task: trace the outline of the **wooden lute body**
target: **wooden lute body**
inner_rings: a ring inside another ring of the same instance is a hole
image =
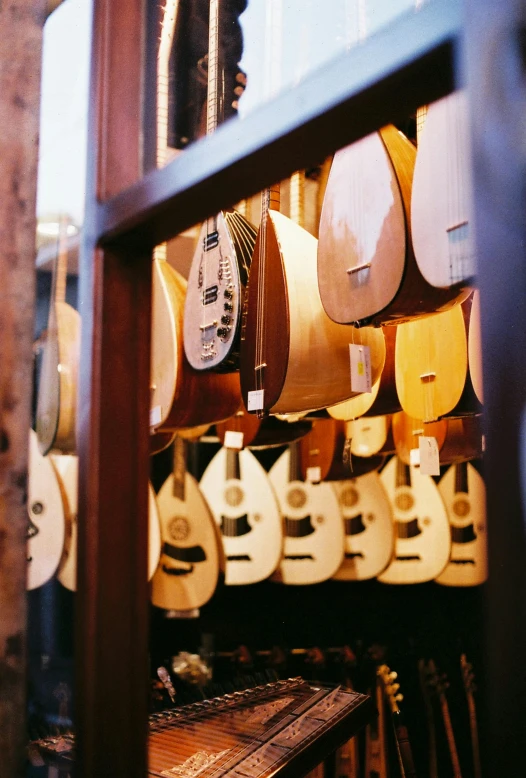
[[[376,577],[385,569],[391,560],[394,550],[394,544],[392,508],[378,473],[374,471],[358,478],[330,483],[337,495],[344,523],[345,533],[345,550],[344,561],[333,577],[338,580],[364,580]]]
[[[27,542],[27,589],[31,590],[43,585],[52,578],[56,571],[62,556],[65,538],[65,523],[64,508],[60,488],[51,458],[43,456],[40,451],[36,433],[30,429],[29,438],[28,485],[27,507],[28,515]]]
[[[334,156],[325,194],[320,223],[318,254],[318,275],[321,299],[327,314],[335,321],[341,323],[384,324],[399,323],[437,311],[445,310],[467,295],[468,291],[462,286],[444,290],[432,286],[425,280],[414,258],[409,223],[411,188],[416,151],[408,139],[391,124],[338,152]]]
[[[251,452],[246,449],[240,451],[223,447],[217,452],[208,465],[200,481],[200,487],[206,499],[221,533],[226,559],[225,584],[230,585],[240,585],[254,583],[268,578],[278,566],[282,550],[282,531],[281,518],[275,494],[265,470]]]
[[[80,348],[80,317],[78,312],[65,301],[67,264],[67,226],[61,223],[60,227],[59,250],[53,280],[53,292],[48,319],[47,336],[45,344],[38,394],[36,417],[36,429],[39,447],[42,454],[46,454],[53,449],[65,453],[74,453],[76,448],[76,414],[78,371]]]
[[[435,483],[431,477],[420,473],[419,468],[404,465],[397,457],[393,457],[381,472],[381,478],[392,505],[395,528],[395,550],[392,561],[384,571],[377,577],[382,583],[397,584],[418,583],[434,579],[443,571],[449,559],[451,548],[450,530],[446,510]]]
[[[342,563],[344,554],[344,533],[343,522],[336,495],[328,483],[309,483],[301,479],[296,443],[288,447],[274,464],[269,472],[269,477],[277,497],[284,524],[283,554],[272,580],[288,584],[312,584],[328,579],[334,575]]]
[[[199,608],[211,598],[216,588],[220,569],[218,545],[219,541],[213,517],[195,479],[186,469],[186,441],[176,436],[174,443],[174,469],[161,488],[157,496],[157,501],[161,530],[161,551],[160,560],[153,577],[151,596],[153,605],[167,610],[188,611]]]
[[[316,263],[317,240],[308,232],[273,208],[267,208],[264,213],[251,266],[242,334],[240,371],[243,400],[248,408],[249,393],[263,390],[262,413],[283,414],[314,410],[343,401],[356,394],[350,388],[350,369],[349,344],[353,342],[370,347],[372,383],[379,378],[385,359],[385,346],[382,331],[371,328],[354,329],[332,322],[322,308],[317,284]],[[280,193],[274,190],[272,196],[278,198]]]
[[[463,462],[450,467],[439,482],[438,488],[445,505],[450,524],[452,546],[450,559],[444,570],[435,580],[441,584],[451,586],[474,586],[483,583],[487,577],[487,543],[485,487],[482,477],[470,463]]]

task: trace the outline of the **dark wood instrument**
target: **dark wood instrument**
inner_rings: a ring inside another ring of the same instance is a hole
[[[446,693],[449,683],[444,673],[439,673],[433,659],[430,659],[425,665],[426,680],[431,690],[433,690],[439,701],[447,742],[451,763],[454,778],[462,778],[461,769],[449,710],[449,706]]]
[[[427,282],[419,269],[413,253],[409,223],[411,188],[416,152],[409,140],[391,124],[379,131],[335,153],[325,195],[320,222],[318,256],[318,274],[321,298],[327,314],[338,323],[385,324],[398,323],[447,309],[465,297],[469,291],[462,283],[448,289],[438,289]]]
[[[217,435],[221,444],[224,444],[225,436],[227,432],[243,433],[243,445],[255,449],[262,449],[287,444],[304,436],[312,429],[312,423],[306,419],[290,422],[271,416],[260,418],[253,414],[248,414],[245,409],[240,409],[233,417],[215,425]]]
[[[465,690],[469,713],[470,730],[473,762],[473,774],[474,778],[482,778],[482,773],[480,751],[476,709],[474,694],[476,689],[473,666],[467,659],[466,655],[462,654],[460,659],[463,681]]]
[[[398,760],[401,778],[417,778],[408,731],[399,704],[403,700],[403,696],[399,691],[400,685],[397,681],[397,673],[390,670],[387,665],[383,664],[377,668],[377,675],[382,685],[384,694],[391,712],[391,719],[394,729]]]
[[[403,411],[392,415],[392,427],[393,437],[397,455],[402,462],[406,465],[411,464],[411,450],[419,448],[419,437],[424,436],[434,437],[437,441],[437,444],[440,452],[444,444],[447,436],[448,424],[446,420],[425,423],[420,420],[411,418]]]

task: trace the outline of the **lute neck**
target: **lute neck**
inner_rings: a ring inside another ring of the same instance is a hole
[[[65,302],[66,296],[67,268],[68,249],[67,220],[62,217],[59,224],[59,240],[58,251],[55,268],[54,287],[54,302]]]
[[[302,476],[300,454],[300,446],[298,441],[289,444],[290,457],[289,464],[289,482],[294,481],[301,481],[303,480]]]
[[[304,194],[305,186],[305,176],[304,171],[297,171],[290,177],[290,216],[291,220],[303,228],[305,224],[305,198]]]
[[[397,458],[396,485],[397,487],[404,486],[411,486],[411,475],[410,466],[404,464],[400,458]]]
[[[236,480],[240,480],[241,477],[240,472],[240,467],[239,450],[231,448],[226,448],[226,476],[227,480],[235,479]]]
[[[218,126],[220,109],[220,99],[221,93],[219,87],[219,0],[210,0],[209,15],[209,35],[208,68],[207,115],[207,134],[212,134]]]
[[[184,502],[185,498],[185,480],[187,468],[187,441],[181,437],[176,435],[173,446],[173,496]]]
[[[455,493],[468,493],[468,475],[467,462],[462,462],[455,465]]]

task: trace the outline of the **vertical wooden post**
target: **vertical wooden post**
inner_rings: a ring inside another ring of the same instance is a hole
[[[94,24],[90,102],[87,201],[79,294],[82,330],[78,436],[80,461],[78,594],[77,600],[76,683],[75,717],[78,741],[78,775],[82,778],[141,778],[145,775],[148,698],[147,484],[149,473],[149,397],[151,254],[134,247],[97,248],[97,203],[136,181],[141,175],[143,31],[145,23],[142,0],[97,0],[94,4]]]
[[[524,126],[526,111],[526,6],[522,0],[467,0],[465,13],[468,62],[468,79],[471,103],[477,242],[481,304],[487,446],[485,461],[488,507],[489,574],[487,619],[488,723],[485,775],[520,775],[524,770],[524,730],[526,719],[526,675],[525,668],[526,634],[526,472],[520,469],[520,449],[526,450],[526,369],[525,346],[526,297],[526,148]]]
[[[35,272],[36,194],[42,38],[44,18],[44,1],[28,3],[24,0],[5,0],[0,5],[0,183],[0,334],[0,752],[1,774],[12,778],[24,775],[26,735],[25,718],[26,694],[26,532],[28,522],[26,484],[32,377],[32,346],[34,318]]]

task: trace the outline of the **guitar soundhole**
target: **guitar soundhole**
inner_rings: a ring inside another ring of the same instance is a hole
[[[412,509],[414,505],[414,499],[410,493],[403,492],[396,495],[395,500],[395,504],[398,509],[402,511],[408,511]]]
[[[306,495],[304,491],[298,488],[295,488],[290,490],[287,496],[287,501],[290,507],[297,509],[302,508],[306,504],[307,500]]]
[[[469,514],[470,510],[470,506],[469,501],[464,498],[459,498],[461,499],[456,500],[453,506],[453,511],[455,515],[461,518],[465,517]]]
[[[342,491],[341,496],[341,503],[344,507],[349,508],[353,507],[358,501],[358,494],[357,490],[352,487],[348,487]]]
[[[181,516],[176,516],[169,522],[168,531],[171,538],[178,541],[186,540],[190,533],[190,527],[186,518]]]
[[[239,486],[233,485],[227,488],[225,492],[225,502],[231,507],[236,507],[240,505],[243,499],[243,490]]]

